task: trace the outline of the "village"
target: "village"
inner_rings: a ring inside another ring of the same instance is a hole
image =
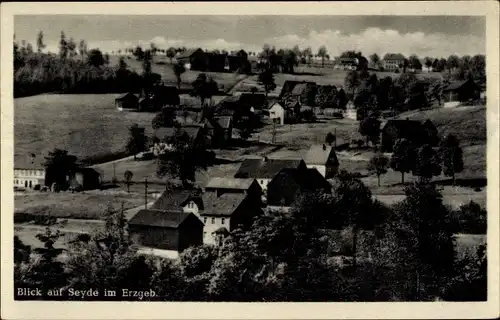
[[[117,70],[130,79],[141,72],[137,82],[130,82],[118,93],[104,94],[89,106],[104,111],[97,117],[90,117],[83,107],[79,118],[70,118],[75,127],[89,125],[94,134],[68,132],[79,150],[57,145],[58,133],[52,133],[54,141],[37,141],[35,136],[24,138],[21,153],[16,148],[13,186],[15,193],[15,234],[23,244],[38,247],[39,234],[48,228],[63,232],[53,243],[68,250],[77,242],[87,243],[94,235],[110,232],[110,214],[121,218],[136,255],[179,261],[198,248],[226,248],[241,231],[251,230],[258,217],[282,217],[306,206],[308,197],[335,197],[342,183],[362,184],[374,206],[392,208],[407,197],[412,183],[431,183],[442,195],[442,204],[458,215],[474,205],[486,208],[485,120],[486,96],[484,74],[477,76],[469,58],[426,59],[394,53],[366,57],[355,49],[330,58],[325,47],[316,54],[303,54],[298,50],[277,50],[267,45],[259,52],[192,49],[159,49],[153,46],[149,48],[124,48],[110,53],[103,61],[117,61]],[[327,218],[330,256],[337,268],[348,268],[372,259],[371,241],[375,244],[376,232],[367,226],[353,243],[346,224]],[[471,253],[485,243],[485,231],[454,230],[457,246]],[[101,146],[113,148],[113,153],[93,156]],[[45,104],[56,98],[41,96]],[[70,83],[79,83],[74,76],[69,76]],[[20,97],[15,100],[24,101],[32,97]],[[22,126],[24,135],[31,131]],[[69,115],[59,110],[66,120]]]

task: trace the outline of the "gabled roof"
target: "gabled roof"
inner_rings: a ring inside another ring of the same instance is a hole
[[[215,117],[219,124],[222,128],[227,129],[231,126],[232,121],[232,117],[228,116],[221,116],[219,117]]]
[[[197,48],[193,49],[188,49],[176,56],[176,59],[189,58],[191,55],[200,50],[203,52],[204,51],[200,48]]]
[[[178,189],[174,188],[174,189],[165,190],[159,198],[155,202],[150,209],[159,210],[177,210],[184,206],[187,201],[193,198],[200,197],[201,193],[198,189]]]
[[[328,161],[334,165],[339,165],[338,159],[334,150],[331,146],[323,145],[312,145],[306,155],[304,160],[308,164],[326,165]]]
[[[176,132],[176,128],[172,127],[166,127],[162,128],[159,128],[155,130],[154,136],[160,140],[160,141],[164,141],[169,139],[175,136]],[[194,126],[185,126],[181,127],[181,130],[182,134],[187,134],[191,139],[195,139],[198,135],[201,129],[201,126],[197,125],[192,125]]]
[[[133,98],[137,100],[139,99],[138,95],[134,94],[130,92],[126,93],[125,93],[119,96],[115,99],[115,101],[119,101],[124,100],[128,98]]]
[[[209,180],[209,181],[205,188],[231,189],[236,189],[245,190],[249,189],[249,188],[255,180],[254,178],[241,179],[221,177],[214,177]]]
[[[271,179],[281,170],[285,168],[298,168],[302,162],[304,163],[302,159],[245,159],[239,169],[235,175],[236,178],[256,178]]]
[[[317,190],[319,189],[330,190],[332,185],[320,174],[318,170],[314,168],[303,170],[284,168],[273,178],[268,186],[268,192],[276,192],[278,187],[280,191],[286,192],[285,189],[289,192]],[[288,188],[294,184],[298,186],[298,190],[293,188]],[[293,194],[288,194],[284,198],[294,196]],[[287,187],[280,188],[280,186],[285,186]]]
[[[405,59],[404,55],[400,54],[388,53],[384,56],[383,60],[403,60]]]
[[[444,91],[448,91],[457,90],[461,88],[463,86],[469,82],[469,80],[464,80],[460,81],[457,81],[450,83],[447,87],[442,90]]]
[[[279,97],[282,98],[285,94],[290,93],[293,91],[294,87],[298,84],[315,84],[315,82],[297,81],[291,80],[287,80],[283,85]]]
[[[247,196],[246,194],[228,193],[223,194],[217,197],[216,193],[212,192],[207,192],[202,195],[204,205],[204,209],[200,214],[203,215],[231,216],[234,212],[241,204]]]
[[[171,211],[158,210],[146,209],[140,211],[134,216],[129,220],[128,224],[131,225],[152,226],[157,227],[172,228],[177,229],[189,216],[194,214],[188,212],[169,210]]]

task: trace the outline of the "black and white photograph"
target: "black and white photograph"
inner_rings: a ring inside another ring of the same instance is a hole
[[[12,115],[12,203],[13,227],[12,293],[14,301],[201,302],[488,302],[488,261],[490,224],[490,198],[491,178],[489,156],[492,138],[498,148],[498,129],[490,134],[488,112],[493,108],[498,118],[498,97],[488,96],[490,62],[487,43],[487,19],[485,15],[385,15],[293,14],[280,13],[223,15],[215,11],[204,14],[94,14],[14,14],[12,39],[2,39],[2,44],[12,41]]]

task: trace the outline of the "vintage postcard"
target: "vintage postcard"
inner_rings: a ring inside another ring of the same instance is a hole
[[[499,316],[499,130],[499,2],[390,2],[196,3],[2,3],[2,143],[2,319],[323,318],[494,318]]]

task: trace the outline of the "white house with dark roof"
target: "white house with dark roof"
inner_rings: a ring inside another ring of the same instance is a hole
[[[334,149],[330,146],[324,145],[312,145],[308,151],[304,159],[308,169],[316,168],[320,174],[327,179],[331,178],[338,172],[339,162]]]
[[[37,158],[36,155],[32,154],[31,157],[24,157],[16,155],[14,159],[14,178],[13,183],[15,188],[26,189],[34,189],[36,185],[44,186],[45,182],[45,169],[40,161],[42,158]]]

